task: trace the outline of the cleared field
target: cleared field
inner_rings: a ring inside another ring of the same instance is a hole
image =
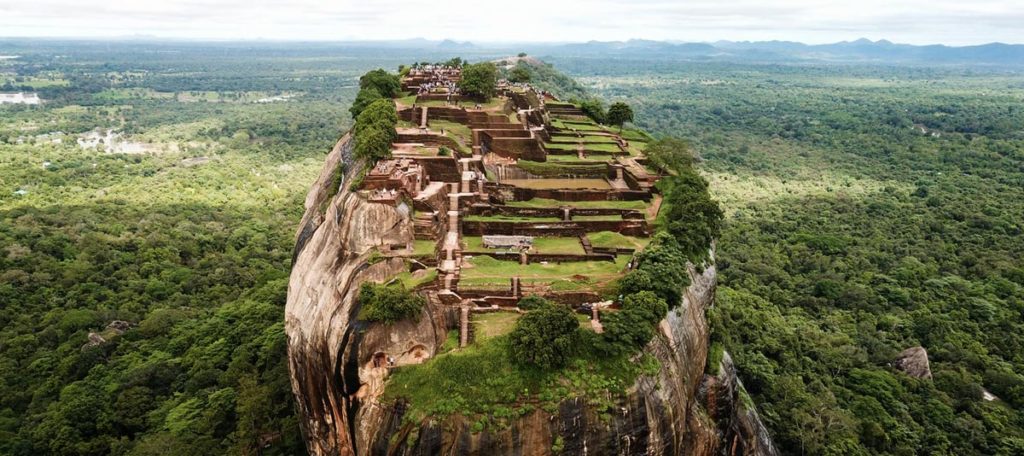
[[[610,183],[603,179],[510,179],[502,181],[503,183],[523,188],[538,189],[611,189]]]

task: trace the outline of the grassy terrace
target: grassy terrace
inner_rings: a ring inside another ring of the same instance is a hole
[[[544,254],[566,254],[581,255],[585,254],[582,245],[577,237],[535,237],[532,252]],[[466,252],[501,251],[508,251],[508,249],[499,249],[484,247],[481,236],[463,236],[463,241]]]
[[[587,151],[618,153],[622,152],[622,150],[616,143],[591,143],[587,144],[583,144],[583,149]],[[548,143],[544,143],[545,148],[549,150],[576,151],[580,148],[580,144]]]
[[[594,189],[605,190],[611,188],[610,184],[604,179],[508,179],[501,182],[503,183],[523,188],[538,189]]]
[[[580,131],[607,131],[602,127],[592,123],[579,123],[557,119],[553,119],[549,122],[552,126],[560,130],[570,130],[574,129]]]
[[[572,219],[574,221],[621,221],[622,219],[621,215],[616,214],[614,215],[583,215],[573,216]]]
[[[593,247],[610,248],[631,248],[639,250],[645,248],[651,239],[624,235],[619,233],[608,231],[591,233],[587,236],[590,242]]]
[[[606,284],[620,277],[629,261],[629,255],[619,255],[615,262],[603,261],[570,262],[562,263],[533,263],[521,266],[518,262],[498,260],[490,257],[479,257],[465,258],[460,279],[460,287],[470,287],[474,285],[493,286],[508,286],[511,277],[518,276],[522,282],[533,284],[543,283],[549,284],[555,289],[567,291],[572,290],[593,290],[596,284]],[[575,275],[583,278],[573,279]]]
[[[533,245],[532,252],[544,254],[559,254],[582,255],[586,253],[578,237],[535,237]]]
[[[587,165],[595,165],[599,164],[603,165],[607,163],[612,157],[603,154],[600,159],[585,158],[581,159],[575,154],[567,155],[557,154],[549,154],[547,157],[547,163],[567,163]]]
[[[614,200],[594,201],[563,201],[541,198],[535,198],[530,200],[520,201],[511,201],[506,203],[506,205],[516,207],[543,208],[549,208],[567,206],[578,208],[608,208],[623,209],[642,210],[646,209],[648,203],[641,200],[633,201],[618,201]]]
[[[588,160],[579,160],[577,156],[577,161],[567,161],[536,162],[525,160],[519,160],[517,166],[523,170],[535,175],[548,177],[571,176],[577,176],[582,174],[588,176],[603,175],[607,170],[607,162]]]
[[[420,270],[413,273],[409,272],[404,272],[397,275],[392,279],[392,283],[398,284],[402,284],[406,289],[410,290],[418,286],[428,284],[437,280],[438,274],[436,268],[428,268],[430,269]]]
[[[557,222],[562,220],[557,217],[528,217],[522,216],[500,215],[501,214],[488,216],[480,215],[467,215],[462,218],[463,221],[482,222]]]
[[[472,316],[471,320],[474,330],[475,343],[480,343],[489,339],[507,334],[512,330],[515,323],[519,318],[520,314],[512,312],[489,312],[491,313],[476,314]]]
[[[578,348],[582,354],[566,368],[556,371],[547,371],[534,367],[517,365],[509,359],[508,338],[501,332],[507,330],[511,317],[488,314],[473,318],[479,332],[477,341],[468,347],[438,355],[428,363],[397,368],[389,379],[383,400],[388,403],[402,397],[409,399],[408,418],[417,421],[433,416],[445,416],[459,412],[473,420],[472,431],[477,432],[491,425],[500,425],[538,409],[554,413],[560,401],[567,397],[581,397],[600,409],[608,409],[614,405],[608,397],[624,390],[641,374],[652,375],[657,373],[659,365],[653,358],[645,355],[635,362],[629,355],[604,356],[596,349],[595,338],[585,337]]]
[[[612,136],[596,135],[585,135],[581,137],[576,135],[557,134],[551,136],[551,141],[556,142],[590,143],[617,143],[616,139]]]
[[[449,104],[444,100],[431,100],[423,101],[416,99],[416,106],[437,107],[458,107],[470,109],[474,109],[478,103],[476,101],[468,100],[464,100],[460,101],[456,104]],[[507,100],[507,99],[499,97],[492,97],[491,100],[485,103],[480,103],[481,109],[488,110],[495,109],[503,107]]]
[[[436,241],[432,240],[415,240],[414,245],[413,256],[428,256],[433,255],[435,251]]]

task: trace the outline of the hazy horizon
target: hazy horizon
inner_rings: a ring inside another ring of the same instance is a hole
[[[415,39],[469,41],[476,44],[557,43],[639,39],[678,42],[755,41],[795,41],[814,45],[865,38],[917,45],[938,44],[962,46],[997,42],[1015,44],[1024,42],[1018,25],[1024,22],[1024,9],[1010,0],[982,0],[968,4],[950,1],[907,0],[897,3],[880,0],[846,1],[828,4],[807,0],[764,1],[744,0],[727,4],[704,0],[680,4],[659,0],[643,0],[624,6],[608,0],[551,3],[533,0],[490,6],[464,0],[454,0],[427,8],[407,0],[384,0],[371,5],[347,0],[329,4],[300,0],[282,6],[266,0],[217,0],[200,5],[192,0],[162,0],[153,2],[44,0],[28,2],[0,0],[0,32],[6,38],[127,39],[140,36],[154,39],[212,41],[398,41]],[[494,27],[501,10],[507,12],[508,26]]]

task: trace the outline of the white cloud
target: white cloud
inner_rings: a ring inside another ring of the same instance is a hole
[[[1019,0],[903,0],[840,0],[731,1],[709,0],[668,1],[660,0],[573,0],[567,1],[533,0],[502,1],[448,0],[437,2],[416,2],[405,0],[291,0],[287,2],[263,0],[0,0],[0,36],[112,36],[142,34],[170,37],[231,39],[250,38],[335,40],[366,39],[447,38],[480,42],[621,40],[633,38],[690,41],[786,39],[816,43],[863,37],[913,43],[971,44],[994,41],[1023,42],[1024,7]]]

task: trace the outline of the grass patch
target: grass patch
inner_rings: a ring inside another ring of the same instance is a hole
[[[520,314],[512,312],[490,312],[492,313],[475,314],[472,318],[471,322],[474,326],[474,332],[475,342],[479,343],[489,339],[507,334],[511,331],[516,322],[519,318]]]
[[[639,375],[655,375],[660,367],[653,357],[641,354],[637,360],[627,355],[604,356],[597,350],[598,338],[592,333],[582,332],[583,339],[576,357],[565,369],[549,370],[514,364],[509,357],[508,338],[504,335],[485,338],[466,348],[439,355],[423,364],[398,367],[389,378],[382,400],[386,403],[402,398],[410,401],[406,419],[415,422],[431,417],[443,417],[458,413],[477,421],[474,427],[478,431],[490,426],[504,426],[510,421],[531,412],[537,407],[554,412],[560,402],[568,398],[580,397],[609,417],[616,398],[634,383]]]
[[[417,287],[431,283],[437,280],[438,274],[436,267],[424,270],[418,271],[415,273],[408,272],[403,272],[395,276],[389,283],[392,284],[402,284],[407,290],[411,290]]]
[[[616,232],[606,231],[587,234],[593,247],[610,248],[631,248],[639,250],[645,248],[651,239],[624,235]]]
[[[435,249],[437,241],[433,240],[414,240],[414,247],[413,252],[414,256],[431,256],[435,253]]]
[[[551,177],[589,175],[587,176],[603,175],[607,169],[606,162],[595,162],[590,164],[577,161],[576,163],[562,162],[537,162],[525,160],[519,160],[516,165],[525,171],[538,176]]]
[[[547,254],[564,254],[583,255],[585,252],[578,237],[535,237],[533,241],[533,250],[538,253]]]
[[[573,216],[572,219],[574,221],[621,221],[622,219],[621,214],[610,214],[606,215],[585,215]]]
[[[488,222],[557,222],[562,220],[556,217],[529,217],[506,215],[492,215],[488,216],[478,215],[471,215],[463,217],[463,221]]]
[[[511,201],[506,203],[507,206],[533,208],[552,208],[566,206],[578,208],[611,208],[620,209],[643,210],[647,209],[648,203],[641,200],[629,201],[608,200],[604,201],[564,201],[542,198],[533,198],[533,199],[522,201]]]
[[[610,184],[604,179],[509,179],[502,182],[507,184],[523,188],[540,189],[596,189],[605,190],[611,188]]]
[[[612,280],[620,276],[629,260],[628,255],[619,255],[615,262],[605,261],[595,261],[552,263],[533,263],[526,265],[521,265],[514,261],[504,261],[484,256],[478,256],[464,259],[464,267],[461,272],[460,284],[467,279],[493,279],[505,284],[509,284],[509,278],[517,276],[523,281],[538,283],[553,283],[561,281],[572,282],[571,276],[580,276],[590,278],[596,282]],[[482,280],[476,283],[499,283]]]

